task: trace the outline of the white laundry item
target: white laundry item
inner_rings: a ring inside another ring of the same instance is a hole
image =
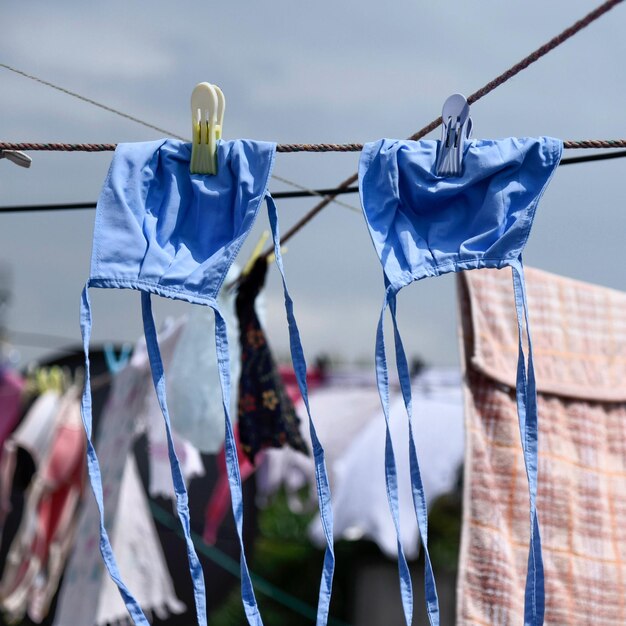
[[[158,413],[152,412],[150,416],[156,418],[151,430],[148,432],[149,448],[149,492],[151,497],[162,497],[174,499],[175,495],[173,486],[166,433],[162,423],[163,419],[157,403]],[[185,482],[187,486],[192,478],[203,476],[205,471],[201,456],[197,448],[172,430],[174,445]]]
[[[154,522],[133,455],[129,455],[124,469],[119,500],[119,511],[111,531],[111,540],[123,580],[132,591],[143,610],[148,614],[152,612],[160,619],[164,620],[171,614],[179,614],[187,610],[185,606],[176,596]],[[132,624],[127,610],[116,586],[109,577],[105,575],[97,604],[96,626],[105,626],[112,623],[121,625]]]
[[[364,426],[375,417],[375,412],[381,405],[376,387],[366,387],[356,386],[348,389],[343,385],[335,385],[331,379],[327,384],[310,392],[309,399],[311,410],[318,436],[324,447],[327,468],[332,492],[335,484],[334,465]],[[314,487],[310,491],[310,505],[314,507],[317,500],[315,489],[315,466],[312,456],[307,456],[288,447],[278,449],[270,448],[265,451],[265,460],[260,465],[257,471],[257,492],[262,503],[283,487],[287,492],[291,509],[295,512],[300,512],[304,506],[296,494],[303,487],[307,485]],[[308,446],[312,448],[304,406],[301,400],[296,406],[297,415],[303,416],[301,433]]]
[[[169,364],[165,366],[168,402],[173,428],[180,437],[189,441],[203,453],[216,454],[223,445],[225,433],[224,414],[215,343],[215,318],[212,308],[193,306]],[[218,303],[227,326],[230,361],[230,373],[232,388],[236,389],[240,374],[240,351],[238,322],[235,310],[236,289],[223,288],[218,297]],[[239,274],[239,269],[232,265],[225,279],[225,285],[229,285]],[[237,393],[231,393],[231,419],[237,419]]]
[[[464,433],[462,376],[458,368],[432,368],[419,377],[413,386],[414,407],[413,412],[415,440],[425,494],[428,502],[432,504],[438,497],[451,491],[455,486],[459,477],[459,469],[464,460]]]
[[[364,538],[374,541],[386,555],[392,558],[397,558],[397,538],[387,499],[384,467],[385,425],[382,411],[379,407],[374,417],[346,448],[341,456],[333,458],[331,472],[334,477],[332,496],[335,538],[354,540]],[[422,480],[427,500],[430,504],[439,496],[452,490],[455,485],[464,453],[463,406],[460,374],[458,370],[434,369],[425,372],[413,387],[413,425]],[[415,558],[419,550],[419,537],[411,493],[408,438],[408,421],[402,397],[397,394],[390,407],[390,427],[397,467],[401,537],[406,558]],[[325,541],[319,515],[310,525],[309,534],[317,545],[324,545]]]
[[[100,419],[96,447],[100,465],[104,502],[105,526],[110,532],[118,515],[121,485],[127,459],[137,435],[146,424],[139,424],[148,397],[155,395],[145,342],[142,338],[137,344],[128,365],[114,377],[109,397]],[[75,543],[64,578],[55,619],[55,626],[91,625],[95,623],[98,600],[106,573],[99,550],[99,516],[97,506],[92,494],[87,493],[83,504]],[[170,354],[185,320],[167,323],[159,336],[159,344],[165,357]],[[132,571],[123,573],[129,580],[133,576]]]
[[[42,393],[35,401],[22,420],[20,424],[12,434],[7,441],[26,450],[31,456],[37,468],[46,453],[53,435],[53,428],[60,404],[61,394],[56,390],[49,390]]]
[[[314,467],[307,456],[286,446],[282,448],[268,448],[263,451],[263,455],[258,463],[255,474],[257,489],[257,505],[263,507],[268,505],[272,497],[278,492],[281,487],[285,489],[290,510],[295,513],[300,513],[314,509],[316,505],[316,496],[312,489],[309,489],[308,497],[303,501],[299,496],[299,491],[306,486],[312,487],[311,472],[314,478]],[[310,438],[303,428],[302,435],[304,440],[310,445]]]

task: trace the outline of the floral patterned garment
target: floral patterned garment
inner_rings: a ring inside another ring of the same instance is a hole
[[[299,427],[300,420],[295,411],[293,403],[286,392],[271,351],[255,310],[255,299],[263,287],[267,270],[267,261],[261,256],[240,285],[236,303],[236,311],[239,322],[241,351],[241,374],[239,385],[238,415],[240,440],[246,456],[253,462],[256,454],[261,450],[268,447],[281,447],[286,444],[296,450],[309,454],[308,448],[301,435]]]

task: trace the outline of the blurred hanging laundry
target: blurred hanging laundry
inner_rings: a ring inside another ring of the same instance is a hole
[[[352,540],[365,538],[373,541],[392,559],[397,553],[395,528],[388,509],[384,471],[385,424],[377,388],[373,381],[354,374],[329,375],[328,384],[310,393],[311,408],[315,413],[318,432],[325,448],[333,499],[335,537]],[[422,478],[427,498],[430,503],[454,488],[464,453],[463,413],[460,371],[455,368],[433,368],[425,370],[413,380],[413,416],[417,450],[420,457]],[[286,489],[292,509],[301,511],[308,506],[299,497],[300,489],[314,485],[314,467],[310,459],[292,450],[266,450],[266,460],[257,472],[257,483],[261,498],[268,498],[282,487]],[[402,539],[407,557],[412,558],[418,554],[418,535],[412,500],[408,462],[408,423],[404,404],[398,392],[392,402],[390,422],[394,445],[397,451]],[[323,545],[324,539],[318,516],[310,525],[310,536],[317,545]]]

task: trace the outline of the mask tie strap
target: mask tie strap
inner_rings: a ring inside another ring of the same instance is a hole
[[[299,388],[307,412],[312,443],[321,522],[327,544],[325,554],[318,601],[317,626],[325,626],[328,620],[335,561],[333,542],[333,517],[330,491],[323,447],[319,439],[311,416],[306,378],[306,363],[299,333],[293,310],[293,302],[288,292],[280,249],[280,239],[276,207],[272,197],[268,193],[266,197],[269,219],[273,237],[275,260],[281,275],[289,333],[291,357]]]
[[[532,344],[530,333],[526,292],[522,260],[521,256],[511,264],[518,329],[519,346],[516,387],[516,395],[523,454],[529,486],[530,514],[530,542],[525,593],[524,626],[539,626],[543,624],[545,607],[544,584],[544,573],[541,549],[541,540],[536,507],[538,462],[538,420],[536,386],[534,370]],[[525,326],[528,345],[528,369],[526,369],[523,341],[523,330]]]
[[[231,388],[230,373],[230,360],[226,322],[216,305],[211,305],[215,314],[215,337],[218,366],[225,420],[225,442],[224,447],[227,472],[231,496],[231,503],[241,551],[240,556],[240,567],[242,591],[242,599],[248,623],[252,626],[262,626],[263,623],[259,612],[245,556],[243,538],[243,507],[242,486],[237,451],[230,414],[230,392]]]
[[[203,571],[195,550],[191,536],[188,497],[184,479],[176,453],[172,435],[170,418],[167,406],[164,372],[151,305],[151,297],[149,293],[142,291],[141,295],[143,323],[153,382],[159,403],[164,419],[168,445],[168,452],[174,489],[176,497],[176,506],[179,519],[182,526],[186,544],[189,567],[192,579],[197,618],[199,626],[206,626],[206,598]]]
[[[109,575],[118,588],[128,611],[134,623],[140,626],[149,626],[149,623],[139,604],[122,580],[105,525],[105,518],[102,481],[100,467],[95,448],[92,441],[92,402],[90,382],[90,371],[89,348],[92,324],[91,307],[88,292],[89,282],[87,282],[82,292],[80,312],[80,323],[85,359],[85,377],[83,393],[81,403],[81,414],[87,441],[87,466],[91,486],[99,512],[100,524],[100,550]]]
[[[412,493],[415,512],[424,553],[425,583],[425,593],[428,615],[431,626],[438,626],[440,619],[439,606],[435,580],[427,545],[428,537],[428,512],[415,444],[412,421],[412,395],[410,373],[407,360],[397,322],[396,311],[396,292],[390,291],[388,299],[393,325],[397,368],[404,402],[408,418],[409,436],[409,455]]]
[[[385,350],[384,327],[384,319],[386,310],[391,298],[391,287],[387,286],[384,300],[377,328],[375,355],[377,384],[386,426],[385,449],[385,476],[387,496],[389,507],[395,527],[397,540],[398,564],[401,596],[405,618],[407,626],[411,626],[413,619],[413,594],[411,578],[409,569],[402,545],[399,514],[397,470],[389,423],[390,415],[390,396],[388,367]]]

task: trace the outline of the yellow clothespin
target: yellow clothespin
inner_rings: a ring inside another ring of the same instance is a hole
[[[269,237],[269,231],[265,230],[262,234],[253,251],[250,257],[246,263],[241,273],[242,278],[243,277],[248,275],[261,253],[266,242]]]
[[[241,277],[245,277],[250,271],[258,258],[261,256],[262,250],[269,236],[269,231],[265,230],[262,234],[253,251],[250,257],[246,263],[242,272],[241,273]],[[275,261],[275,255],[274,252],[267,256],[267,261],[268,265]],[[280,246],[281,255],[287,254],[287,247]]]
[[[48,389],[57,391],[60,395],[65,392],[67,380],[65,371],[59,366],[55,365],[50,367],[48,371]]]
[[[48,389],[49,383],[49,371],[45,368],[39,367],[35,369],[33,377],[35,381],[35,386],[37,394],[42,394]]]
[[[225,106],[225,98],[220,88],[207,82],[198,84],[193,90],[191,100],[192,124],[192,150],[190,168],[191,174],[217,174],[217,141],[221,139]]]
[[[47,391],[56,390],[60,387],[60,370],[54,367],[40,367],[35,370],[35,378],[37,393],[41,394]]]
[[[238,286],[241,282],[250,272],[255,263],[262,253],[263,248],[270,234],[266,229],[261,235],[252,253],[244,266],[244,267],[237,279],[226,285],[226,289],[230,290]],[[272,252],[266,259],[268,265],[275,260],[275,254]],[[281,254],[285,254],[287,252],[287,248],[281,245]]]
[[[275,253],[273,252],[267,257],[267,261],[268,265],[274,262],[275,262],[276,258]],[[281,246],[280,248],[281,256],[283,256],[288,252],[288,248],[285,246]]]

